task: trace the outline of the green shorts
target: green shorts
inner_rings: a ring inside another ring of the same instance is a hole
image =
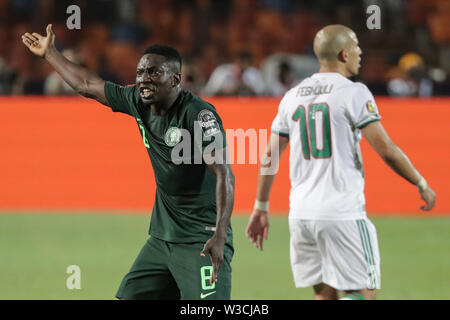
[[[209,281],[213,270],[209,256],[199,256],[205,243],[191,243],[187,244],[166,242],[151,236],[144,245],[129,272],[125,276],[116,295],[120,299],[132,300],[139,299],[153,299],[176,300],[180,299],[191,300],[229,300],[231,291],[231,261],[233,254],[233,249],[226,245],[224,249],[224,259],[218,273],[218,280],[211,285]]]

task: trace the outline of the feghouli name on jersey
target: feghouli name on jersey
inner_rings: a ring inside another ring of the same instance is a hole
[[[332,91],[333,87],[333,85],[325,85],[321,86],[319,85],[317,86],[310,86],[300,87],[298,88],[296,96],[302,96],[315,95],[328,94]]]

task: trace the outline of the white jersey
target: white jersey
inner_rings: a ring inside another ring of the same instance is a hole
[[[359,144],[361,137],[361,129],[371,122],[381,120],[372,94],[364,84],[353,82],[338,73],[317,73],[304,80],[286,93],[280,103],[277,115],[272,124],[272,132],[289,137],[290,143],[290,178],[291,182],[289,219],[340,220],[360,219],[366,217],[364,190],[364,175]]]

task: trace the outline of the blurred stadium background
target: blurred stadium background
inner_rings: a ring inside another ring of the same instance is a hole
[[[184,85],[196,93],[242,95],[280,95],[286,87],[293,85],[314,70],[316,63],[313,57],[312,42],[315,34],[321,26],[334,23],[346,24],[357,32],[364,53],[360,77],[375,94],[410,95],[449,95],[450,47],[450,2],[435,0],[392,0],[380,1],[368,0],[316,1],[282,0],[221,0],[97,0],[93,1],[51,0],[0,0],[0,67],[1,73],[0,94],[43,94],[66,93],[53,82],[51,68],[24,50],[19,36],[30,30],[43,33],[47,23],[53,23],[58,48],[66,51],[68,56],[108,79],[123,84],[134,83],[137,62],[146,47],[152,43],[166,43],[179,49],[184,59]],[[214,83],[207,86],[211,76],[218,66],[233,63],[255,68],[248,70],[249,88],[228,88],[212,85],[220,79],[212,79]],[[377,4],[381,10],[381,30],[368,30],[366,26],[367,15],[366,8],[371,4]],[[81,9],[81,30],[68,30],[66,8],[76,3]]]
[[[312,54],[312,38],[323,25],[341,23],[356,30],[363,52],[361,73],[356,80],[366,83],[375,95],[387,130],[438,193],[435,211],[423,215],[418,209],[421,202],[414,188],[396,176],[366,144],[362,143],[366,180],[367,210],[378,231],[382,263],[382,289],[379,294],[380,299],[450,299],[450,236],[450,198],[448,194],[450,143],[448,120],[450,116],[450,2],[434,0],[339,1],[251,0],[98,0],[92,1],[40,0],[0,0],[0,289],[0,299],[112,299],[119,284],[146,239],[154,193],[153,173],[133,119],[115,114],[94,102],[78,97],[67,97],[73,93],[43,60],[33,56],[21,42],[20,35],[27,31],[43,33],[47,24],[52,22],[58,47],[71,59],[100,74],[103,78],[122,84],[134,83],[136,65],[146,46],[153,43],[166,43],[178,48],[183,56],[183,87],[201,95],[216,106],[227,129],[268,129],[281,96],[286,90],[317,70],[317,63]],[[233,299],[308,299],[312,297],[311,289],[294,289],[289,263],[287,217],[289,184],[286,155],[271,197],[272,223],[268,241],[263,252],[256,251],[245,237],[244,232],[256,190],[257,165],[246,155],[246,164],[233,164],[236,180],[236,206],[232,221],[236,251],[233,263]],[[82,290],[67,290],[66,267],[79,264],[82,275]],[[381,30],[368,30],[366,9],[371,3],[381,7]],[[81,8],[81,30],[68,30],[66,8],[74,3]]]

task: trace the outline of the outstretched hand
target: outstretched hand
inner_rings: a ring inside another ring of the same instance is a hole
[[[46,29],[46,36],[43,36],[37,33],[33,33],[31,34],[27,32],[22,37],[22,41],[29,49],[32,53],[43,58],[50,47],[54,46],[54,41],[55,37],[52,30],[52,26],[53,25],[49,24]]]
[[[263,241],[268,239],[269,223],[268,212],[255,209],[252,214],[249,221],[248,225],[246,229],[246,235],[254,245],[262,251],[263,249]]]

